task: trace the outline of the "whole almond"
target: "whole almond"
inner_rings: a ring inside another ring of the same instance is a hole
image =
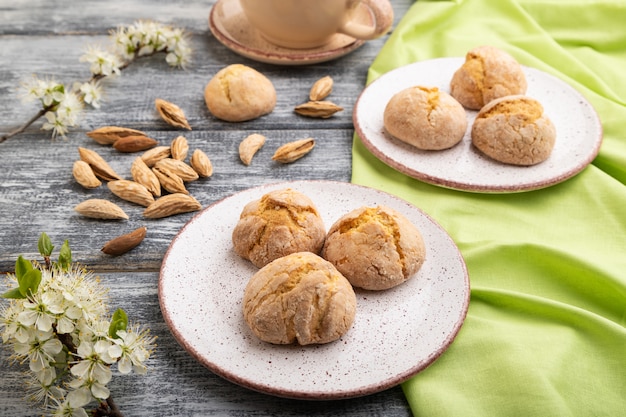
[[[105,126],[86,133],[87,135],[95,141],[100,144],[107,145],[111,145],[121,138],[128,136],[147,136],[144,132],[138,130],[115,126]]]
[[[193,197],[189,195],[178,193],[174,193],[161,197],[145,209],[143,213],[144,217],[154,219],[166,217],[182,213],[197,211],[202,208],[200,203]]]
[[[239,155],[242,162],[247,166],[251,163],[253,157],[261,148],[264,144],[266,140],[265,136],[258,134],[251,134],[242,141],[239,146]]]
[[[127,136],[117,140],[113,145],[114,148],[120,152],[127,153],[137,152],[146,150],[152,148],[156,146],[158,142],[154,139],[147,136]]]
[[[198,173],[190,166],[184,162],[180,160],[170,158],[166,158],[159,161],[155,164],[154,168],[164,168],[170,171],[179,177],[185,182],[196,181],[199,177]]]
[[[141,157],[136,157],[131,166],[131,175],[134,181],[138,183],[143,185],[153,196],[158,197],[161,195],[161,186],[159,181],[155,174],[146,164]]]
[[[107,183],[107,185],[113,194],[127,201],[147,207],[149,205],[154,201],[154,197],[145,186],[137,182],[126,180],[115,180]]]
[[[311,151],[315,145],[315,140],[311,138],[307,138],[287,143],[283,145],[276,150],[274,155],[273,155],[272,159],[278,162],[285,163],[290,163],[302,157]]]
[[[162,166],[160,167],[154,166],[152,169],[159,181],[163,189],[171,193],[176,193],[189,194],[184,184],[182,179],[177,175],[168,169]]]
[[[100,178],[106,181],[122,179],[97,152],[84,148],[80,147],[78,148],[80,159],[90,165],[95,175]]]
[[[325,76],[314,83],[310,91],[309,95],[310,101],[319,101],[324,99],[332,92],[333,84],[333,79],[329,76]]]
[[[147,229],[144,225],[143,227],[138,228],[133,231],[115,238],[105,243],[101,250],[103,252],[109,255],[118,256],[126,253],[140,244],[146,236]]]
[[[151,149],[150,149],[143,153],[141,157],[145,163],[148,167],[152,167],[160,160],[165,158],[169,158],[171,155],[171,150],[170,146],[157,146]]]
[[[175,127],[185,128],[183,129],[192,130],[187,120],[183,111],[176,105],[162,99],[155,99],[155,105],[157,110],[162,119],[167,123]]]
[[[97,178],[89,164],[81,160],[74,161],[72,173],[75,179],[79,184],[85,188],[90,189],[99,187],[103,183]]]
[[[74,207],[75,211],[84,216],[87,217],[99,219],[108,219],[115,220],[128,219],[128,215],[118,206],[116,204],[104,199],[89,199],[80,203]]]
[[[309,102],[296,106],[294,110],[297,114],[308,117],[315,118],[328,118],[338,112],[343,110],[343,108],[329,101],[309,101]]]
[[[193,169],[197,172],[200,177],[210,177],[213,172],[213,167],[211,162],[207,155],[200,149],[196,149],[193,153],[190,159],[190,163]]]
[[[189,147],[187,139],[183,136],[179,136],[173,140],[170,145],[171,151],[171,158],[182,161],[186,159],[187,155],[188,155]]]

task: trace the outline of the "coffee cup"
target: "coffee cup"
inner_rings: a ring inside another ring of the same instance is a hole
[[[239,0],[245,15],[251,26],[255,28],[268,41],[279,46],[292,49],[303,49],[320,47],[329,41],[332,36],[338,33],[362,40],[368,40],[377,38],[385,34],[390,28],[393,22],[393,10],[389,0]],[[362,19],[363,9],[368,10],[372,19]]]

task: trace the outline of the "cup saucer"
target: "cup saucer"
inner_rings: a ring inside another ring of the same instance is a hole
[[[240,5],[239,0],[218,0],[211,9],[209,16],[209,28],[218,41],[235,52],[243,56],[260,62],[283,65],[299,65],[320,63],[338,58],[352,52],[365,42],[342,34],[333,35],[328,43],[320,47],[308,49],[289,49],[275,45],[266,40],[257,30],[250,25]],[[365,7],[361,7],[362,19],[371,19],[370,12]]]

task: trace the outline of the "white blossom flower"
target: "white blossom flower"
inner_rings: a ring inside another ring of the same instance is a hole
[[[55,314],[59,312],[57,303],[61,300],[55,292],[38,292],[23,302],[24,311],[18,314],[17,318],[20,324],[27,326],[34,325],[37,330],[45,332],[52,330],[52,325],[55,320]]]
[[[44,370],[46,371],[41,373],[46,375],[44,377],[34,374],[27,379],[26,384],[27,398],[32,401],[38,403],[42,403],[44,408],[48,406],[49,402],[57,401],[63,397],[66,391],[63,389],[54,385],[56,374],[55,368],[51,367]]]
[[[53,331],[51,330],[46,332],[38,331],[30,333],[31,336],[26,343],[14,343],[14,352],[20,357],[27,357],[29,361],[29,367],[31,371],[37,373],[50,366],[50,363],[54,361],[54,357],[62,350],[63,346],[61,342],[55,337]]]
[[[68,394],[63,401],[58,401],[58,405],[52,414],[55,417],[89,417],[83,407],[91,401],[91,395],[83,390],[75,390],[68,393]]]
[[[96,81],[97,82],[90,82],[84,83],[78,88],[83,95],[83,100],[88,104],[95,108],[100,108],[100,103],[102,99],[103,91],[100,83]]]
[[[15,340],[20,343],[24,343],[30,338],[31,327],[23,324],[19,322],[18,317],[23,310],[23,300],[11,302],[8,306],[0,305],[0,328],[4,327],[4,331],[2,333],[2,339],[3,343],[7,343],[10,341]]]
[[[44,94],[47,85],[45,81],[40,79],[36,75],[32,75],[30,79],[21,83],[24,91],[23,96],[23,100],[28,101],[41,100]]]
[[[114,74],[119,76],[121,63],[117,55],[111,53],[100,49],[96,47],[89,47],[84,55],[79,58],[79,62],[86,62],[90,64],[90,70],[93,75],[98,75],[109,76]]]
[[[59,103],[64,99],[65,94],[65,90],[63,84],[58,83],[52,80],[43,80],[42,83],[42,91],[40,92],[41,96],[39,97],[42,103],[46,107],[53,107]]]
[[[55,111],[47,111],[44,116],[47,121],[42,126],[42,130],[52,130],[52,138],[59,136],[65,137],[65,134],[69,131],[68,126],[65,122],[62,115],[59,117]]]
[[[77,356],[83,358],[70,368],[71,374],[84,381],[92,381],[99,384],[106,385],[111,379],[112,373],[109,365],[115,361],[108,353],[108,349],[110,348],[111,342],[105,340],[101,340],[95,343],[82,340],[77,349]]]
[[[57,111],[57,117],[62,118],[65,124],[69,127],[73,127],[77,126],[83,110],[83,104],[78,96],[75,92],[71,92],[66,94],[63,100],[59,104]]]
[[[111,357],[117,359],[118,369],[122,374],[128,374],[133,370],[139,374],[145,374],[147,371],[147,367],[144,362],[149,358],[155,338],[149,335],[148,330],[139,331],[136,329],[131,328],[126,331],[120,330],[117,333],[117,338],[113,339],[114,345],[110,346],[109,353]]]

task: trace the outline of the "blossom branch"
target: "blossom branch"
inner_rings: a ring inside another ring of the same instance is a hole
[[[143,375],[147,370],[145,363],[153,351],[155,338],[149,335],[149,330],[130,325],[125,310],[117,309],[109,319],[106,292],[98,279],[79,265],[72,263],[69,245],[66,240],[61,247],[56,263],[48,260],[54,247],[44,232],[38,243],[39,250],[46,260],[45,266],[26,260],[20,256],[16,262],[15,274],[7,274],[8,278],[14,281],[13,287],[0,296],[9,300],[8,306],[0,305],[0,330],[2,342],[12,346],[15,363],[28,364],[27,378],[34,389],[27,397],[43,402],[44,408],[54,408],[53,415],[88,417],[85,407],[95,400],[98,404],[94,415],[104,417],[123,417],[106,386],[112,378],[112,366],[116,365],[120,374],[127,374],[133,371]]]
[[[26,97],[42,102],[42,108],[30,119],[19,127],[1,136],[0,143],[23,132],[43,116],[47,119],[41,129],[52,130],[52,136],[65,136],[70,127],[76,127],[84,105],[88,104],[95,108],[99,108],[102,94],[101,80],[112,75],[118,75],[139,57],[147,57],[159,53],[166,53],[166,63],[175,67],[185,68],[191,61],[191,49],[187,41],[185,33],[181,30],[150,21],[139,21],[127,27],[121,27],[110,33],[113,44],[113,53],[91,47],[79,60],[90,64],[91,77],[87,82],[75,84],[71,89],[52,81],[33,79],[31,83],[25,86],[27,90]]]

